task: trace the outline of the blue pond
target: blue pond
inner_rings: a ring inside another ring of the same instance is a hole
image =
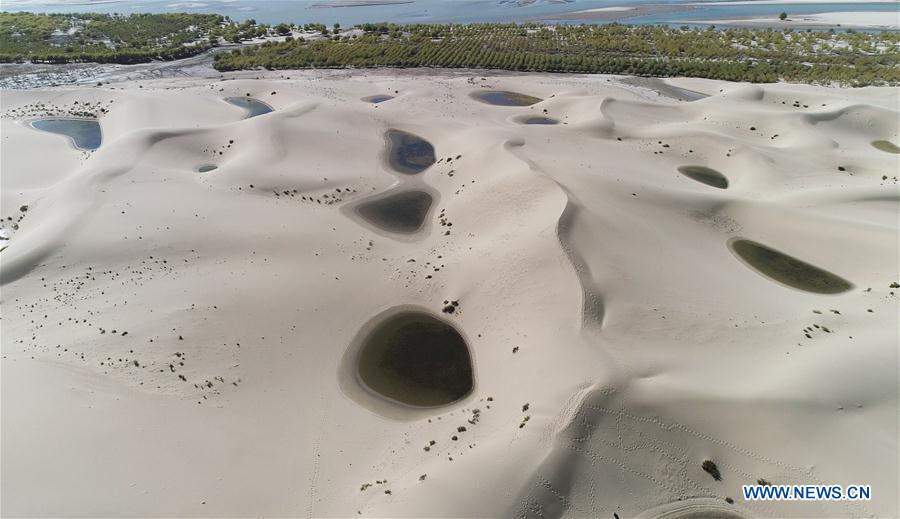
[[[388,100],[393,99],[393,96],[380,94],[382,95],[374,95],[362,98],[362,100],[370,103],[377,104]]]
[[[270,105],[256,99],[249,97],[230,97],[225,99],[229,103],[235,106],[241,107],[247,111],[247,114],[245,118],[250,118],[268,113],[274,110]]]
[[[531,117],[527,117],[521,121],[523,124],[534,125],[555,125],[559,123],[557,120],[549,117],[541,116],[535,116]]]
[[[38,119],[30,123],[32,127],[39,130],[66,136],[70,138],[75,147],[85,150],[96,150],[101,145],[102,139],[102,132],[98,121],[87,119],[55,118]]]
[[[386,133],[389,147],[388,152],[388,160],[393,169],[401,173],[411,175],[420,173],[435,163],[435,150],[431,143],[416,135],[396,129],[389,129]]]

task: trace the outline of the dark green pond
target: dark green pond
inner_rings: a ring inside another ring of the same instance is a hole
[[[274,110],[270,105],[256,99],[249,97],[231,97],[224,99],[229,103],[235,106],[241,107],[247,111],[245,118],[250,118],[268,113]]]
[[[713,169],[704,166],[690,165],[677,167],[680,173],[694,180],[710,186],[725,190],[729,184],[727,178],[719,172]]]
[[[217,166],[213,164],[206,164],[198,167],[197,171],[201,173],[212,171],[218,168],[217,167]]]
[[[549,117],[541,116],[535,116],[533,117],[529,117],[522,120],[522,124],[537,125],[555,125],[559,123],[559,121],[555,119]]]
[[[374,95],[362,98],[363,101],[375,104],[383,102],[389,100],[393,99],[393,96],[381,94],[379,95]]]
[[[835,294],[847,291],[853,288],[853,284],[837,275],[754,241],[743,239],[731,241],[729,245],[732,252],[760,274],[788,286],[796,289],[819,294]]]
[[[409,234],[414,233],[422,228],[426,216],[433,202],[432,196],[428,192],[417,190],[410,190],[393,194],[362,203],[356,207],[356,212],[369,223],[381,229],[391,232]]]
[[[408,311],[388,318],[376,327],[363,343],[358,359],[358,374],[363,383],[371,390],[381,395],[407,405],[425,407],[432,407],[450,404],[463,398],[472,391],[474,384],[471,356],[464,339],[452,326],[424,312]]]
[[[39,130],[62,135],[69,137],[73,143],[75,147],[85,150],[96,150],[101,145],[102,139],[102,132],[98,121],[87,119],[47,118],[36,120],[31,122],[31,126]]]
[[[877,149],[884,152],[896,154],[900,154],[900,147],[887,140],[877,140],[871,142],[871,145]]]
[[[392,168],[401,173],[408,174],[418,174],[435,163],[435,150],[431,143],[414,134],[390,128],[386,133],[389,148],[388,153],[388,159]]]
[[[488,104],[500,106],[529,106],[542,101],[542,99],[516,92],[504,91],[487,90],[472,93],[471,96],[480,101]]]

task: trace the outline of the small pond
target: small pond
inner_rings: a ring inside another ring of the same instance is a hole
[[[872,146],[881,151],[894,154],[900,154],[900,147],[887,140],[878,140],[871,142]]]
[[[250,118],[268,113],[274,110],[270,105],[256,99],[249,97],[229,97],[224,100],[235,106],[245,109],[247,112],[246,118]]]
[[[36,129],[47,132],[63,135],[69,137],[74,146],[80,149],[87,150],[96,150],[101,145],[102,139],[102,133],[98,120],[88,119],[60,118],[47,118],[36,120],[31,122],[31,126]]]
[[[744,263],[763,276],[798,290],[820,294],[835,294],[847,291],[853,288],[853,284],[837,275],[754,241],[746,239],[737,239],[729,242],[729,247]]]
[[[475,99],[488,104],[500,106],[529,106],[542,101],[542,99],[524,94],[508,91],[486,90],[472,93],[471,96]]]
[[[721,173],[711,168],[705,166],[691,165],[685,165],[677,168],[680,173],[691,179],[704,184],[721,189],[726,189],[729,184],[728,179]]]
[[[522,124],[531,125],[554,125],[559,124],[558,120],[549,117],[543,116],[535,116],[531,117],[527,117],[521,120]]]
[[[369,390],[394,401],[415,407],[433,407],[447,405],[462,399],[472,391],[474,384],[472,362],[468,347],[465,341],[452,325],[427,313],[418,311],[407,311],[390,316],[376,326],[363,342],[358,358],[357,369],[360,380]]]
[[[411,133],[395,129],[390,129],[385,133],[388,144],[388,160],[392,168],[401,173],[408,174],[416,174],[423,171],[435,163],[435,151],[433,145],[425,139]]]
[[[399,192],[364,202],[358,205],[355,210],[357,214],[370,224],[385,231],[406,234],[414,233],[421,229],[433,201],[432,197],[429,193],[419,190],[408,190]]]
[[[374,104],[382,103],[382,102],[390,100],[394,98],[393,96],[382,94],[374,95],[362,98],[362,101],[368,102]]]

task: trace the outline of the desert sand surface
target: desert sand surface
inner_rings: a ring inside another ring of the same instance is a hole
[[[891,88],[850,89],[668,78],[661,96],[650,82],[628,84],[622,77],[383,70],[235,74],[220,79],[178,78],[2,92],[2,317],[2,475],[2,516],[578,517],[887,517],[898,512],[898,219],[898,90]],[[362,351],[379,326],[403,312],[417,312],[453,328],[468,350],[468,379],[448,402],[414,406],[372,390],[361,374]],[[871,484],[870,502],[752,502],[743,500],[740,486],[762,480],[779,484]],[[103,140],[96,152],[77,149],[67,137],[33,129],[34,117],[97,112]],[[516,92],[541,99],[532,106],[493,106],[472,96],[490,90]],[[788,273],[772,274],[736,252],[754,243]],[[273,110],[250,119],[229,97],[254,97]],[[409,190],[417,207],[393,213],[383,202]],[[419,146],[413,156],[389,147],[405,138]],[[673,92],[700,93],[694,101],[680,101]],[[377,104],[362,100],[379,94],[392,97]],[[436,163],[424,160],[430,142]]]

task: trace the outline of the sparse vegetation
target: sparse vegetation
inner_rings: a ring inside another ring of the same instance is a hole
[[[813,83],[840,83],[855,86],[900,83],[900,33],[888,31],[882,33],[736,29],[723,30],[640,25],[545,26],[540,24],[400,25],[383,23],[358,25],[363,34],[342,33],[338,23],[331,29],[317,22],[300,26],[282,23],[271,27],[251,19],[238,24],[221,15],[184,13],[115,15],[99,14],[41,14],[21,13],[0,13],[0,62],[32,62],[59,63],[78,62],[129,63],[176,59],[195,55],[223,42],[237,43],[259,37],[281,38],[215,55],[215,68],[224,71],[262,67],[273,69],[371,67],[418,67],[479,68],[522,71],[630,74],[641,76],[686,76],[738,81],[765,82],[780,80]]]
[[[0,16],[0,62],[20,62],[27,61],[51,63],[86,62],[113,63],[139,63],[155,59],[170,60],[192,56],[206,50],[218,40],[218,36],[231,26],[224,17],[217,15],[175,13],[118,15],[96,14],[43,14],[2,12]]]
[[[869,33],[845,33],[732,29],[722,30],[619,25],[545,26],[534,24],[412,25],[362,24],[363,35],[333,40],[274,42],[218,54],[214,66],[221,71],[262,67],[273,69],[373,67],[423,67],[476,68],[543,72],[610,73],[646,76],[687,76],[737,81],[768,82],[780,80],[814,83],[837,82],[855,86],[900,83],[900,34],[895,32]]]
[[[715,463],[710,460],[704,460],[701,466],[704,471],[708,473],[717,481],[721,481],[722,479],[721,474]]]

